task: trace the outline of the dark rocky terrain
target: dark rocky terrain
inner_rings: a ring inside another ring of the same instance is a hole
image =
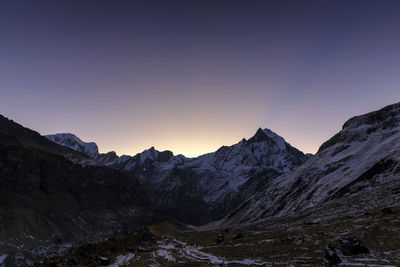
[[[17,253],[22,253],[27,256],[35,256],[83,242],[99,240],[123,231],[137,228],[151,218],[150,202],[145,192],[141,188],[136,178],[111,168],[99,166],[83,166],[75,164],[64,157],[47,151],[64,151],[62,147],[58,148],[56,144],[52,144],[51,149],[41,150],[36,144],[45,144],[48,140],[26,129],[15,126],[13,122],[9,121],[14,134],[10,135],[0,133],[0,255],[6,254],[11,258]],[[24,139],[25,135],[16,133],[21,128],[29,137]],[[3,131],[9,126],[2,124]],[[22,144],[20,140],[25,140]]]
[[[36,266],[54,266],[59,263],[63,266],[101,266],[101,259],[106,259],[106,265],[114,262],[112,266],[299,266],[399,266],[400,262],[399,240],[400,230],[400,205],[390,206],[391,207],[367,209],[367,212],[341,213],[329,218],[320,217],[317,221],[312,211],[291,217],[268,219],[256,224],[215,229],[206,227],[196,228],[183,226],[174,222],[164,222],[156,225],[152,225],[133,234],[126,235],[94,244],[73,248],[60,256],[46,259]]]

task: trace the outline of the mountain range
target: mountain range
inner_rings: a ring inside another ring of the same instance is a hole
[[[258,188],[264,185],[270,180],[280,175],[291,171],[308,160],[311,155],[306,155],[289,144],[280,136],[268,129],[259,129],[249,140],[243,139],[238,143],[229,147],[223,146],[215,152],[200,156],[196,158],[187,158],[181,155],[176,156],[170,151],[159,152],[153,147],[134,156],[123,156],[119,157],[113,152],[105,154],[99,154],[96,144],[83,142],[73,134],[58,134],[45,136],[50,140],[84,153],[92,159],[83,159],[81,164],[98,165],[103,165],[117,169],[138,177],[140,183],[152,200],[152,205],[157,211],[157,215],[164,219],[177,219],[185,223],[201,225],[221,218],[251,195]]]
[[[324,220],[333,220],[342,216],[352,216],[385,207],[398,205],[400,198],[400,102],[379,110],[349,119],[338,133],[321,145],[316,155],[305,154],[287,143],[284,138],[268,129],[258,129],[254,135],[231,146],[224,146],[214,152],[194,158],[175,155],[170,151],[158,151],[154,147],[132,156],[117,156],[115,152],[99,153],[95,142],[85,142],[73,134],[66,133],[43,136],[0,115],[0,188],[3,193],[0,198],[1,241],[0,248],[3,253],[16,253],[22,250],[35,254],[45,255],[51,247],[69,244],[76,245],[91,241],[101,240],[121,232],[132,231],[152,222],[173,221],[193,225],[186,229],[201,231],[219,231],[223,229],[275,225],[278,220],[281,225],[295,218],[307,224],[317,224]],[[151,254],[154,260],[165,257]],[[261,261],[252,261],[256,266]]]

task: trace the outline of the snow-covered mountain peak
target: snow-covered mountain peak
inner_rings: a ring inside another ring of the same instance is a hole
[[[156,160],[158,156],[159,152],[158,150],[157,150],[153,147],[150,148],[145,150],[141,153],[139,154],[140,156],[140,163],[142,163],[146,160],[148,159],[152,160]]]
[[[203,155],[196,158],[187,158],[182,155],[174,156],[171,151],[158,151],[153,146],[133,156],[126,155],[119,157],[114,153],[98,154],[81,164],[97,165],[104,165],[128,172],[139,178],[140,183],[150,192],[154,202],[163,209],[171,209],[185,202],[189,203],[183,208],[183,212],[179,217],[191,222],[192,218],[196,218],[195,223],[207,222],[211,219],[220,217],[230,210],[233,203],[239,202],[255,188],[264,184],[277,175],[288,172],[308,160],[309,157],[305,155],[300,151],[292,147],[280,136],[268,129],[260,128],[253,137],[248,140],[244,138],[238,143],[231,146],[224,146],[214,152]],[[192,208],[201,204],[203,215],[199,215],[200,210]],[[214,212],[212,216],[206,212],[210,210]],[[196,219],[200,216],[201,220]]]
[[[259,128],[253,137],[251,137],[248,141],[248,143],[257,143],[266,142],[269,146],[273,146],[276,145],[281,151],[286,150],[286,143],[283,137],[280,136],[274,132],[269,129],[265,128],[266,129]]]
[[[260,142],[265,141],[268,137],[268,136],[264,131],[262,128],[258,128],[258,129],[253,137],[252,137],[247,141],[252,142]]]
[[[70,148],[83,153],[87,155],[92,157],[98,155],[98,147],[96,143],[92,142],[85,142],[83,141],[75,135],[70,133],[59,133],[51,135],[46,135],[45,137],[50,140],[56,143]]]
[[[244,213],[239,215],[244,222],[274,216],[282,216],[305,210],[309,208],[315,208],[319,205],[333,201],[338,201],[350,195],[359,196],[365,199],[360,203],[363,209],[366,205],[364,201],[369,201],[367,192],[372,192],[379,186],[389,186],[392,182],[400,180],[400,102],[373,112],[351,118],[344,125],[341,131],[336,134],[322,145],[319,150],[312,158],[290,172],[278,176],[258,192],[252,195],[240,208]],[[346,210],[350,204],[345,204]]]
[[[283,137],[280,136],[274,132],[267,128],[263,130],[264,134],[268,136],[270,139],[274,140],[276,144],[277,144],[281,151],[286,149],[286,143]]]
[[[272,169],[278,172],[286,172],[291,170],[296,166],[306,161],[310,157],[305,155],[300,151],[290,146],[282,137],[270,130],[259,128],[253,137],[247,140],[243,139],[238,143],[232,146],[223,146],[215,152],[200,157],[204,161],[220,170],[231,171],[240,171],[244,168],[253,168],[256,166],[267,169]]]

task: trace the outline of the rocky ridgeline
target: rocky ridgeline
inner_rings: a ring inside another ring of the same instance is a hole
[[[123,156],[119,157],[113,152],[102,154],[92,154],[93,150],[87,149],[94,143],[85,143],[75,136],[68,134],[58,134],[47,137],[57,143],[82,152],[90,150],[87,154],[91,158],[82,160],[81,164],[103,165],[127,172],[139,178],[140,183],[149,195],[160,219],[178,219],[184,222],[199,225],[219,219],[225,215],[273,178],[283,173],[290,172],[309,159],[311,155],[306,155],[289,144],[280,136],[268,129],[259,129],[249,140],[244,139],[235,145],[222,147],[215,152],[195,158],[187,158],[181,155],[175,156],[169,151],[160,152],[153,147],[134,156]]]

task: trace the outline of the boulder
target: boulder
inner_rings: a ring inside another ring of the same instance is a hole
[[[340,243],[342,247],[343,254],[347,256],[361,254],[369,254],[369,250],[363,243],[359,238],[355,237],[351,237],[340,241]]]
[[[338,255],[335,247],[331,244],[329,244],[329,245],[325,247],[325,257],[328,261],[329,266],[337,266],[341,261],[340,257]]]
[[[224,240],[224,236],[221,232],[219,235],[218,233],[217,241],[217,245],[223,242]]]

